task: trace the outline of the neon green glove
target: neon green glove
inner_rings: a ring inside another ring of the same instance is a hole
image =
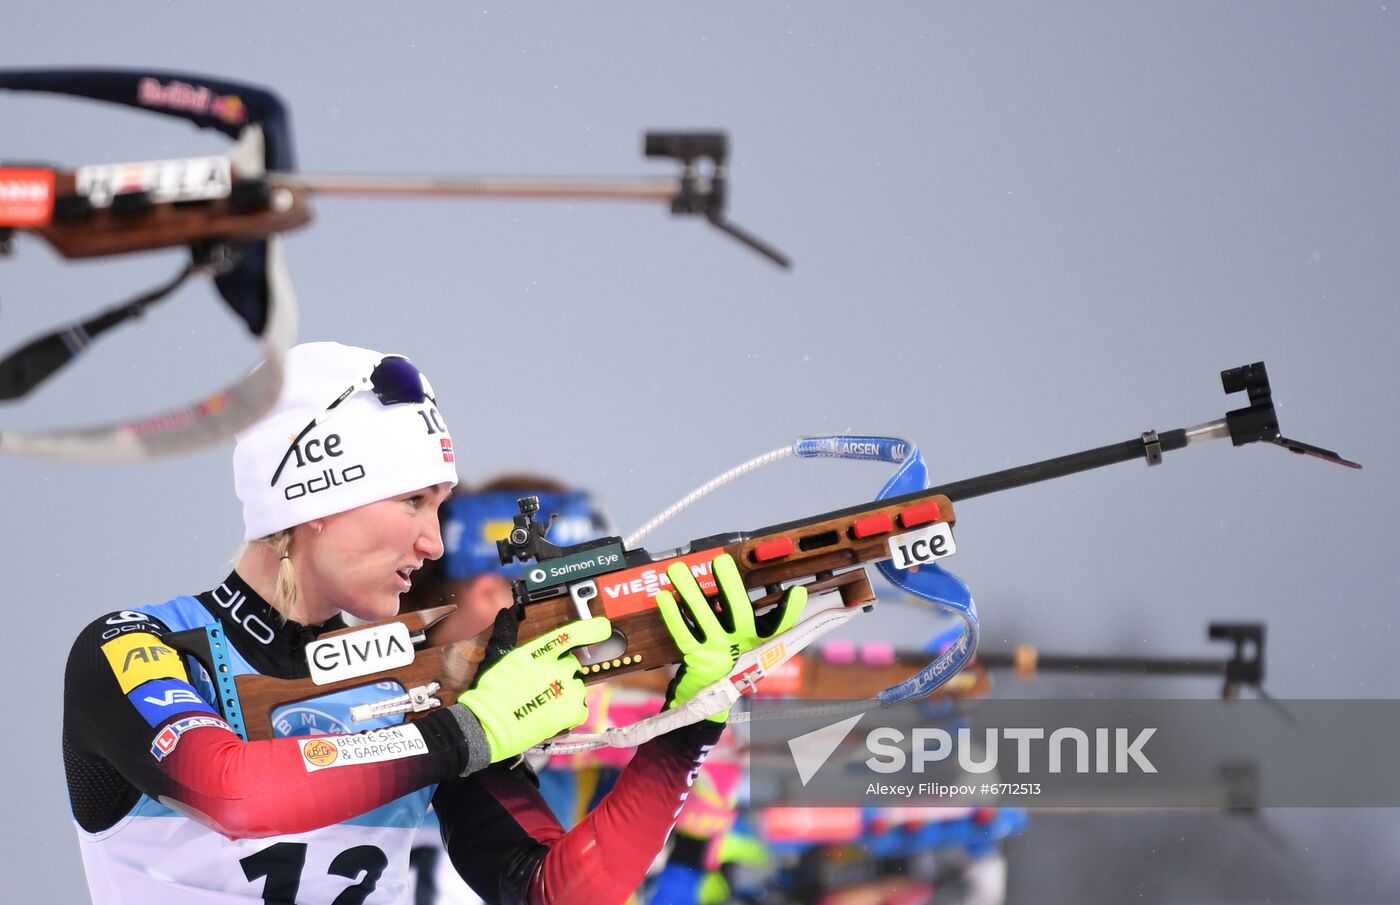
[[[548,635],[534,639],[509,651],[478,673],[473,687],[460,695],[457,702],[469,708],[479,721],[489,744],[491,763],[508,759],[553,736],[583,723],[588,715],[585,686],[579,676],[582,666],[570,651],[576,647],[604,642],[611,636],[612,628],[606,616],[571,622]],[[513,640],[515,620],[506,609],[498,619],[489,649],[507,647]]]
[[[792,586],[778,606],[762,618],[757,626],[753,606],[731,555],[722,554],[713,561],[711,569],[720,589],[720,608],[727,624],[723,624],[686,565],[678,562],[668,568],[667,575],[685,603],[692,623],[700,633],[699,638],[685,620],[673,594],[663,589],[655,598],[665,625],[683,657],[683,663],[668,691],[668,707],[678,706],[691,700],[706,686],[728,675],[740,656],[793,626],[800,618],[807,600],[806,587]],[[729,713],[725,710],[707,718],[715,722],[726,722]]]

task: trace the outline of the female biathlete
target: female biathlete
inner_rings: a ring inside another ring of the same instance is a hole
[[[244,509],[246,545],[229,576],[209,591],[98,617],[76,640],[66,670],[63,746],[70,801],[95,905],[126,903],[347,905],[398,902],[405,897],[410,844],[430,801],[440,817],[447,852],[459,873],[488,902],[621,902],[638,885],[670,830],[692,775],[722,731],[722,717],[678,730],[643,745],[605,800],[568,832],[551,816],[519,754],[585,719],[585,693],[572,647],[603,641],[612,631],[605,617],[571,623],[562,650],[552,637],[529,641],[493,660],[455,704],[408,724],[391,717],[367,733],[347,718],[353,698],[336,695],[274,715],[280,738],[245,743],[213,705],[217,698],[204,670],[165,643],[166,634],[212,625],[230,644],[231,671],[289,678],[309,675],[306,648],[324,632],[344,626],[342,614],[373,621],[394,614],[415,570],[443,553],[437,510],[456,482],[453,442],[426,379],[404,358],[332,343],[314,343],[289,351],[282,395],[269,416],[239,436],[234,454],[235,487]],[[681,704],[731,668],[731,650],[747,651],[763,641],[746,595],[730,581],[721,624],[688,573],[676,574],[680,602],[664,591],[657,600],[686,661],[669,703]],[[785,600],[776,633],[795,622],[806,602],[800,588]],[[497,641],[510,633],[510,610],[497,620]],[[679,615],[683,605],[702,636],[691,631]],[[721,575],[734,567],[720,559],[715,567]]]

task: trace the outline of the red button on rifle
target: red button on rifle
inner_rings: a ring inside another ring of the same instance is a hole
[[[888,514],[878,514],[859,519],[852,524],[852,533],[856,540],[893,531],[893,518]]]
[[[929,502],[909,507],[900,514],[900,520],[903,527],[910,528],[939,520],[941,516],[940,508],[936,502]]]
[[[756,561],[763,562],[791,555],[795,550],[794,542],[788,536],[764,541],[755,545],[753,549],[753,556]]]

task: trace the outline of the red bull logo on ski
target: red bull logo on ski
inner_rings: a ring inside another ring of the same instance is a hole
[[[181,111],[211,116],[230,124],[242,124],[247,118],[246,107],[237,95],[217,95],[207,87],[176,80],[163,84],[155,78],[143,78],[138,83],[137,89],[138,101],[142,106]]]

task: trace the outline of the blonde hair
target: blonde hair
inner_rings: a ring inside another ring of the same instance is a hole
[[[269,602],[286,620],[296,602],[298,589],[295,572],[290,557],[290,549],[293,537],[293,528],[286,528],[258,540],[272,548],[279,555],[278,574],[273,600]]]

